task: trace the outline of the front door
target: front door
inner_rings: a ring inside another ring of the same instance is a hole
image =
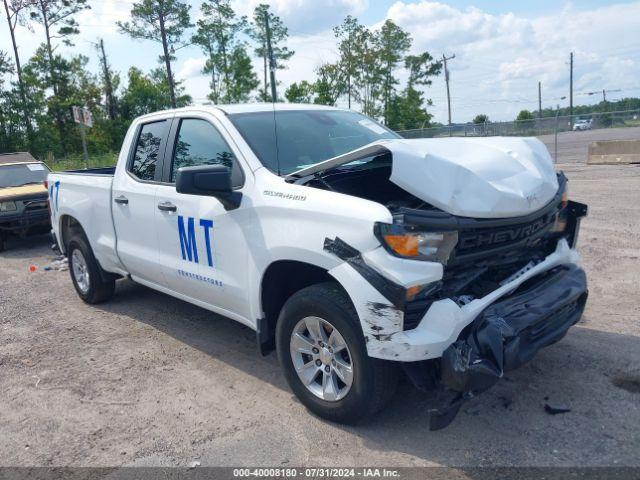
[[[249,259],[244,226],[248,220],[246,204],[228,212],[216,197],[181,194],[175,191],[175,179],[179,167],[220,164],[231,168],[234,188],[242,191],[245,181],[244,174],[233,151],[221,134],[215,118],[204,115],[201,117],[175,118],[172,129],[171,142],[167,149],[167,161],[171,163],[165,170],[165,182],[158,186],[156,202],[159,214],[156,222],[159,257],[167,287],[171,290],[239,320],[250,317],[247,290],[247,268]]]

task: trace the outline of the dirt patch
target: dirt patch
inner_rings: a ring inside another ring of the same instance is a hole
[[[549,347],[465,407],[469,414],[460,416],[446,429],[430,433],[427,397],[405,382],[389,406],[369,421],[352,428],[321,421],[303,408],[284,382],[275,354],[264,358],[257,353],[254,332],[240,324],[127,281],[119,281],[114,299],[94,307],[80,301],[70,281],[69,272],[45,269],[53,260],[48,236],[24,240],[12,239],[0,257],[0,466],[189,466],[198,461],[203,466],[453,466],[457,467],[526,466],[640,466],[640,411],[637,394],[640,359],[640,313],[637,290],[640,280],[640,209],[638,205],[640,170],[637,166],[563,166],[569,179],[570,197],[589,205],[589,216],[582,222],[578,244],[591,291],[583,320],[556,344]],[[550,416],[540,407],[543,396],[571,407],[571,414]],[[612,389],[611,372],[617,372],[618,385],[622,390]]]
[[[640,376],[626,376],[618,376],[612,379],[612,384],[621,389],[625,390],[631,393],[640,394]]]

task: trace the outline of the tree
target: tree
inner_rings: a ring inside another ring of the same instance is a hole
[[[533,120],[534,116],[532,112],[527,110],[521,110],[518,114],[516,120],[517,121]]]
[[[54,96],[50,102],[50,107],[55,116],[60,138],[60,144],[64,154],[66,150],[66,138],[64,134],[64,113],[57,99],[61,83],[59,76],[60,65],[56,61],[62,57],[53,55],[58,45],[53,44],[54,39],[61,40],[66,46],[72,46],[71,36],[79,33],[79,27],[73,16],[83,10],[90,8],[86,0],[33,0],[29,2],[31,7],[30,18],[44,27],[46,43],[46,60],[48,64],[49,84],[53,90]]]
[[[347,72],[338,64],[325,63],[316,70],[318,77],[314,85],[314,90],[316,94],[314,104],[335,105],[339,97],[348,91],[349,86],[346,80]]]
[[[10,119],[10,112],[11,104],[8,93],[5,89],[5,75],[10,74],[13,70],[14,66],[6,52],[0,50],[0,152],[12,151],[13,139],[12,134],[9,130],[11,126]]]
[[[353,95],[353,80],[357,73],[357,69],[358,59],[355,55],[354,41],[362,34],[364,27],[358,23],[357,19],[349,15],[344,19],[343,23],[339,26],[334,27],[333,31],[335,36],[338,40],[338,49],[340,56],[339,65],[342,76],[346,84],[345,89],[347,97],[348,108],[351,108],[351,102]]]
[[[25,82],[30,91],[30,100],[39,102],[34,105],[33,111],[44,113],[37,115],[38,133],[36,140],[36,150],[43,152],[51,151],[56,154],[67,155],[69,146],[76,150],[80,150],[80,141],[77,129],[71,118],[71,106],[81,105],[90,109],[95,116],[101,112],[101,90],[96,77],[85,69],[89,59],[81,54],[67,59],[59,55],[53,57],[57,77],[59,82],[57,92],[52,94],[49,88],[49,63],[47,45],[42,45],[24,67]],[[56,114],[61,113],[63,120],[61,124],[57,123]],[[51,119],[55,119],[55,126],[51,124]]]
[[[483,124],[489,122],[489,118],[488,115],[484,114],[478,114],[473,118],[472,123],[477,124]]]
[[[99,42],[95,45],[100,57],[101,73],[101,79],[103,86],[105,97],[105,105],[107,113],[109,119],[113,121],[116,117],[117,99],[116,101],[115,90],[118,87],[119,79],[118,75],[114,75],[111,70],[105,51],[103,39],[99,39]]]
[[[237,103],[248,102],[252,91],[256,89],[259,84],[256,74],[253,69],[253,65],[244,45],[237,45],[233,51],[230,60],[229,74],[230,78],[229,87],[226,93],[226,98],[229,103]]]
[[[381,93],[383,106],[383,114],[385,123],[388,124],[389,116],[388,108],[391,98],[395,93],[395,86],[399,83],[395,77],[394,72],[398,65],[403,59],[406,53],[411,46],[412,40],[409,34],[396,25],[392,20],[387,19],[375,36],[375,43],[377,47],[377,55],[379,56],[380,74],[383,88]]]
[[[123,120],[130,121],[139,116],[156,111],[170,108],[172,104],[172,99],[167,80],[165,69],[157,69],[152,71],[150,75],[146,75],[140,70],[135,67],[131,67],[128,72],[128,80],[126,89],[122,93],[119,100],[119,104]],[[176,95],[175,100],[177,108],[191,104],[191,97],[183,94],[183,89],[179,82],[175,85],[175,91]]]
[[[120,30],[135,39],[151,40],[162,44],[163,54],[159,61],[164,61],[171,103],[171,107],[176,108],[178,104],[176,94],[175,81],[171,67],[171,54],[179,43],[185,30],[191,26],[189,14],[191,6],[179,0],[140,0],[131,8],[131,22],[116,22]]]
[[[299,83],[293,83],[289,86],[285,92],[285,97],[289,103],[311,103],[313,99],[314,86],[305,80],[304,80]]]
[[[285,62],[293,56],[295,52],[289,49],[284,44],[288,37],[288,30],[284,25],[280,17],[270,12],[270,6],[267,4],[261,4],[256,7],[254,11],[252,24],[248,32],[250,36],[258,45],[255,49],[256,56],[261,57],[263,61],[263,88],[260,93],[261,100],[265,101],[269,101],[270,97],[268,93],[269,89],[269,85],[267,68],[269,59],[268,58],[266,20],[268,18],[270,32],[271,36],[270,39],[274,60],[276,65],[276,69],[285,69]]]
[[[425,105],[429,106],[433,104],[430,99],[424,100],[424,93],[415,87],[420,86],[428,86],[432,84],[432,78],[440,73],[442,68],[442,63],[436,60],[427,52],[417,55],[409,55],[404,58],[404,66],[408,71],[408,79],[406,87],[400,95],[393,94],[390,100],[386,122],[389,127],[396,130],[422,128],[431,123],[432,115],[427,112]]]
[[[383,83],[383,79],[379,53],[377,49],[377,43],[373,34],[367,29],[363,29],[357,31],[354,38],[353,49],[353,56],[359,60],[355,66],[354,85],[354,91],[355,99],[360,103],[363,114],[373,117],[377,117],[380,114],[378,102],[381,90],[380,87]]]
[[[26,91],[23,80],[22,67],[17,44],[15,33],[16,28],[18,24],[25,24],[26,20],[24,15],[32,0],[3,0],[6,16],[11,38],[14,55],[15,65],[18,82],[20,98],[22,102],[22,121],[26,130],[27,136],[27,145],[30,147],[33,134],[33,128],[28,114],[27,105]]]
[[[197,31],[191,40],[201,47],[208,57],[203,72],[211,75],[209,98],[215,103],[237,101],[236,98],[245,98],[257,85],[256,77],[246,51],[243,43],[238,40],[238,35],[248,27],[246,17],[237,18],[228,0],[207,0],[202,4],[201,11],[203,16],[197,23]],[[246,80],[242,75],[247,75]]]

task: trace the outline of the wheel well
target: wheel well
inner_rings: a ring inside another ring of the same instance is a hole
[[[73,217],[69,215],[66,215],[61,218],[60,232],[61,234],[61,242],[63,246],[66,254],[67,250],[68,243],[75,233],[79,233],[87,237],[80,223]]]
[[[275,333],[276,323],[281,310],[285,303],[293,294],[306,287],[316,284],[335,280],[325,269],[314,265],[298,261],[282,260],[271,263],[263,276],[261,286],[261,302],[264,318],[259,321],[258,330],[258,342],[262,353],[267,354],[275,348]]]

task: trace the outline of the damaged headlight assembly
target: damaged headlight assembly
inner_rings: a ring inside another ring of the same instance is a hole
[[[446,264],[458,241],[458,233],[454,231],[425,231],[412,226],[397,224],[389,224],[378,222],[374,228],[374,232],[387,251],[398,257],[417,260],[430,261]]]

